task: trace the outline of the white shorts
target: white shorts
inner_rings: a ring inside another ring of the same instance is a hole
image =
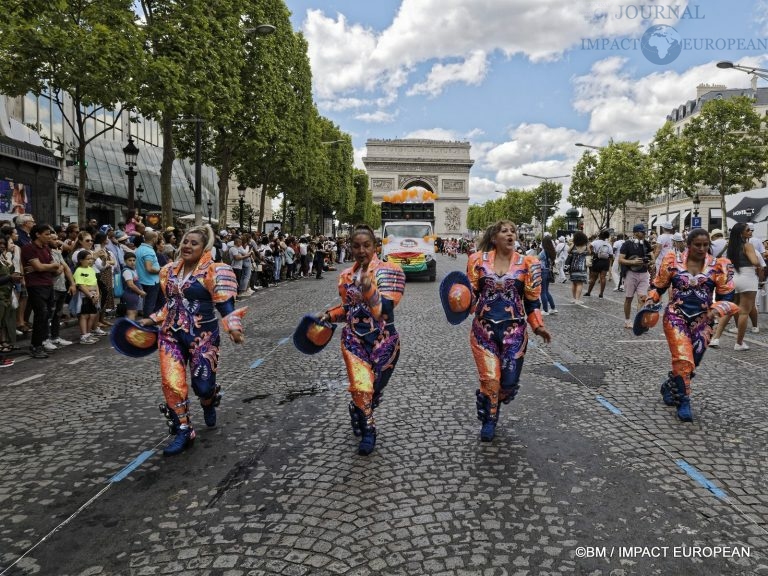
[[[758,288],[758,279],[755,268],[751,266],[742,267],[740,271],[734,270],[734,275],[733,277],[736,294],[740,293],[757,292]]]

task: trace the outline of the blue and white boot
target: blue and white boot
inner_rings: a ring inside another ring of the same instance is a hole
[[[673,376],[672,372],[670,372],[667,379],[663,381],[660,388],[660,392],[662,396],[664,404],[668,406],[676,406],[675,394],[673,390]]]
[[[363,417],[360,419],[361,431],[361,439],[358,448],[358,454],[365,456],[369,455],[373,452],[375,448],[377,433],[372,414],[371,417],[367,419]]]
[[[194,429],[188,424],[181,424],[175,437],[163,450],[163,454],[166,456],[172,456],[180,453],[193,443],[196,436]]]
[[[201,399],[201,404],[203,411],[204,421],[209,428],[215,427],[217,422],[216,407],[219,406],[221,399],[220,386],[216,386],[213,397],[209,404],[205,405]]]
[[[684,422],[692,422],[693,418],[689,395],[686,394],[685,383],[682,377],[678,375],[679,376],[674,376],[673,381],[676,393],[677,415],[680,420]]]

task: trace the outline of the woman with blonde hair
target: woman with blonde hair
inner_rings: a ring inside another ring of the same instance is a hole
[[[221,397],[215,380],[219,357],[220,334],[215,309],[221,314],[223,327],[234,343],[243,343],[242,319],[247,308],[235,309],[237,281],[230,265],[213,262],[211,251],[215,234],[209,225],[192,227],[182,238],[178,259],[162,268],[159,283],[167,301],[162,308],[140,323],[145,326],[160,325],[160,330],[158,339],[162,385],[166,403],[161,409],[168,419],[174,439],[164,450],[164,455],[175,455],[184,450],[195,438],[188,411],[189,400],[186,365],[190,366],[190,381],[194,392],[200,399],[206,425],[212,427],[216,425],[216,409]]]

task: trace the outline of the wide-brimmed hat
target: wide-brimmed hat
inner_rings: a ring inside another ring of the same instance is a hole
[[[714,228],[710,233],[710,237],[714,238],[716,236],[724,236],[724,234],[722,230],[718,228]]]
[[[127,318],[120,318],[113,324],[110,334],[110,340],[115,350],[123,355],[136,358],[148,356],[158,349],[158,337],[159,331],[156,326],[149,327],[141,325],[134,321]]]
[[[667,230],[673,230],[674,228],[673,224],[671,222],[667,221],[660,223],[660,228]]]
[[[646,332],[657,324],[660,316],[661,303],[642,307],[636,314],[633,325],[633,331],[634,335],[639,336]]]
[[[472,300],[472,289],[468,277],[463,272],[457,271],[452,271],[441,281],[439,292],[442,305],[448,322],[454,325],[458,325],[466,319],[470,312]]]
[[[335,323],[321,322],[317,316],[309,315],[304,315],[293,334],[293,342],[295,347],[302,353],[311,355],[322,351],[332,338],[336,327]]]

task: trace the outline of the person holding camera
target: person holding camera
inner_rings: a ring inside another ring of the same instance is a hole
[[[630,317],[632,309],[632,301],[636,295],[639,309],[645,302],[648,293],[650,282],[649,266],[652,253],[652,248],[650,244],[645,238],[646,232],[644,224],[640,223],[633,227],[634,238],[623,243],[619,253],[619,263],[623,268],[625,276],[624,285],[625,292],[624,311],[625,320],[624,328],[630,329],[634,326]]]

